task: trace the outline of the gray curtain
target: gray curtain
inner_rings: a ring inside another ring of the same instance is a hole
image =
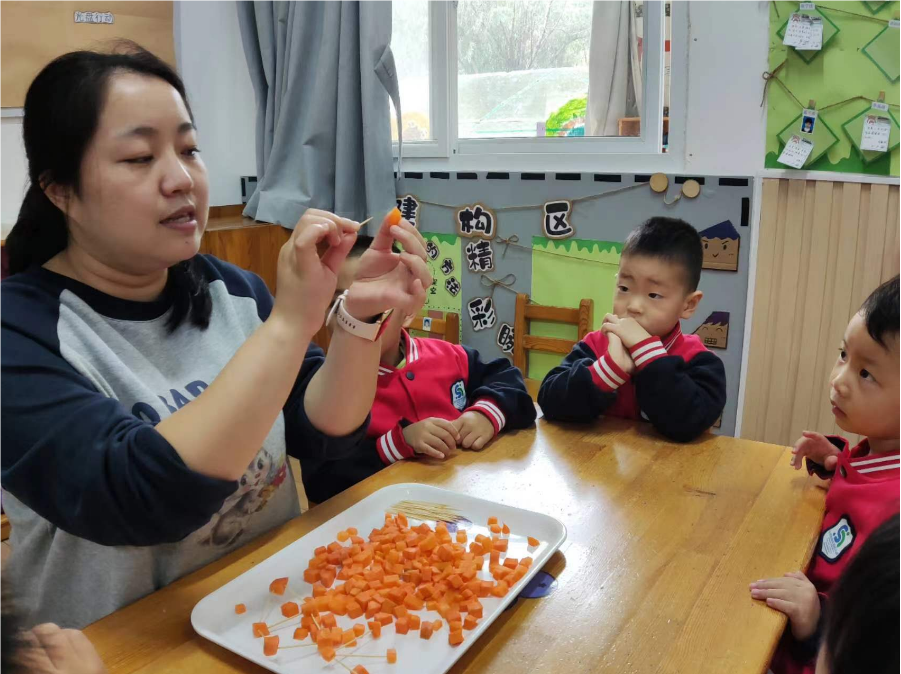
[[[637,116],[641,106],[641,69],[638,54],[638,42],[640,23],[636,21],[632,0],[617,1],[597,1],[593,3],[592,25],[589,56],[589,88],[586,118],[586,135],[597,136],[618,136],[618,122],[620,118]]]
[[[395,205],[388,95],[399,98],[394,60],[389,46],[391,35],[391,2],[250,2],[238,1],[237,8],[243,44],[257,103],[256,146],[258,185],[243,213],[249,217],[293,228],[303,211],[312,206],[358,220],[383,214]]]

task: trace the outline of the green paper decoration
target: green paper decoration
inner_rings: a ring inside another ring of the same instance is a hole
[[[812,10],[804,10],[803,13],[812,16],[818,16],[823,18],[823,42],[820,50],[799,50],[791,48],[805,63],[809,64],[823,51],[836,35],[840,32],[840,28],[818,9]],[[789,22],[787,19],[777,32],[780,39],[784,39],[785,31]],[[796,12],[801,12],[799,8]]]
[[[802,116],[800,114],[777,135],[781,144],[780,151],[788,141],[792,135],[797,135],[803,138],[807,138],[813,142],[814,147],[810,155],[802,168],[809,168],[834,145],[840,140],[825,122],[822,116],[818,115],[814,128],[813,134],[804,134],[800,132]]]
[[[887,25],[861,50],[877,67],[890,82],[894,83],[898,81],[901,74],[901,66],[899,66],[899,49],[901,49],[901,41],[898,36],[901,32],[898,28],[893,29]]]
[[[841,125],[843,129],[849,138],[850,142],[859,154],[864,164],[868,164],[884,156],[897,148],[901,139],[901,129],[898,122],[890,112],[886,113],[867,107]],[[873,114],[877,116],[889,119],[892,125],[890,133],[888,150],[884,153],[870,150],[861,150],[860,143],[864,121],[867,114]]]
[[[869,10],[873,15],[877,14],[883,7],[889,4],[888,0],[880,2],[876,1],[863,0],[863,3]]]

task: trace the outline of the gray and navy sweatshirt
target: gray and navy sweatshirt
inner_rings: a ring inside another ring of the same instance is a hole
[[[314,428],[304,412],[303,397],[307,384],[324,361],[323,351],[311,345],[283,411],[239,481],[217,480],[188,469],[174,448],[155,430],[155,424],[199,396],[272,310],[273,299],[260,277],[209,256],[197,256],[195,264],[208,281],[213,305],[208,329],[202,330],[185,320],[172,334],[165,327],[172,301],[136,302],[111,297],[79,282],[38,267],[2,282],[1,422],[3,507],[10,519],[13,552],[5,568],[21,597],[28,624],[50,621],[78,629],[212,561],[301,513],[295,483],[286,456],[337,458],[356,447],[365,435],[366,424],[348,437],[330,438]]]
[[[548,420],[590,421],[602,414],[649,421],[661,434],[675,441],[685,442],[693,439],[711,427],[722,412],[726,402],[726,377],[722,361],[707,349],[696,335],[684,335],[679,324],[664,337],[651,336],[629,349],[636,370],[631,376],[623,371],[608,354],[608,338],[602,331],[592,332],[576,344],[560,365],[547,374],[540,387],[538,402]]]

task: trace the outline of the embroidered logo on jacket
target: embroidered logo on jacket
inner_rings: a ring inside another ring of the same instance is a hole
[[[462,412],[466,406],[466,392],[463,380],[461,379],[456,382],[452,385],[450,390],[451,396],[451,401],[453,405],[457,410]]]
[[[828,562],[835,562],[841,557],[843,553],[851,547],[855,537],[855,533],[851,523],[847,516],[842,516],[836,524],[823,532],[820,545],[820,553]]]

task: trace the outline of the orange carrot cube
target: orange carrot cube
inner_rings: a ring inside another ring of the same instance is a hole
[[[298,604],[295,602],[287,602],[281,605],[281,611],[282,615],[286,618],[290,618],[298,615],[300,611]]]
[[[264,639],[264,655],[269,656],[275,656],[278,650],[279,640],[279,636],[265,636]]]
[[[264,637],[270,634],[267,625],[263,621],[258,623],[253,623],[252,627],[254,638]]]
[[[286,589],[288,582],[288,578],[287,577],[283,578],[278,578],[271,582],[269,588],[270,592],[279,595],[283,595]]]
[[[235,613],[238,614],[244,614],[247,610],[245,605],[243,604],[237,604],[235,607]]]
[[[386,655],[388,664],[395,664],[397,661],[397,656],[396,649],[387,649],[387,653]]]

